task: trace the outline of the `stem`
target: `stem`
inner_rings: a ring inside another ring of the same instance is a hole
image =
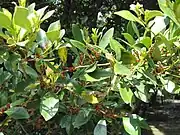
[[[29,135],[20,122],[18,120],[18,124],[19,124],[21,128],[24,132],[26,135]]]
[[[109,63],[106,63],[102,64],[97,64],[97,67],[109,66],[111,64]],[[79,66],[75,67],[76,69],[89,67],[89,65],[85,65],[83,66]]]

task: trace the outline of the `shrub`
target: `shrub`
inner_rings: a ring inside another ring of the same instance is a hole
[[[38,116],[41,115],[45,121],[51,122],[66,130],[67,134],[75,134],[74,132],[92,134],[93,130],[95,135],[106,135],[108,132],[116,134],[123,132],[129,134],[136,135],[141,133],[141,128],[149,129],[148,125],[142,117],[134,113],[139,101],[150,103],[158,93],[162,96],[167,93],[178,94],[180,89],[179,82],[179,54],[180,49],[179,42],[179,27],[180,23],[179,18],[179,1],[172,3],[170,1],[162,0],[158,1],[162,12],[157,10],[145,10],[139,3],[130,5],[134,14],[127,10],[115,12],[115,14],[129,21],[127,25],[127,32],[122,34],[124,38],[114,37],[114,28],[111,28],[105,32],[94,28],[90,31],[85,28],[80,28],[79,24],[72,24],[72,31],[73,39],[64,37],[65,30],[61,28],[60,21],[56,21],[50,24],[46,32],[40,27],[42,22],[49,18],[55,11],[50,11],[45,14],[46,7],[36,10],[34,3],[26,7],[26,2],[22,0],[15,7],[13,15],[4,8],[0,13],[0,31],[1,42],[0,49],[0,62],[1,66],[0,71],[0,101],[2,121],[0,126],[5,126],[11,121],[16,121],[22,126],[25,118],[27,121],[36,120],[44,121]],[[144,31],[140,33],[137,27],[137,23],[142,26]],[[44,123],[39,122],[36,127]],[[107,130],[107,125],[112,128]]]

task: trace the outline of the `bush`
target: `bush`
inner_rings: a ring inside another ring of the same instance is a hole
[[[0,115],[2,119],[1,126],[5,129],[4,133],[10,134],[15,129],[7,129],[8,124],[15,123],[15,128],[20,126],[25,133],[31,125],[36,129],[41,129],[44,127],[50,135],[56,126],[61,129],[59,134],[65,134],[63,130],[64,128],[67,134],[75,134],[74,130],[79,134],[84,134],[105,135],[109,132],[112,134],[125,133],[135,135],[140,134],[142,128],[149,129],[148,125],[142,117],[134,113],[139,104],[139,101],[149,104],[158,95],[162,96],[167,94],[178,94],[180,89],[179,78],[178,74],[180,61],[179,54],[180,49],[179,40],[180,24],[178,10],[180,2],[168,3],[164,0],[159,0],[159,5],[162,11],[154,10],[145,10],[139,3],[131,5],[131,12],[127,10],[122,10],[114,13],[119,16],[129,21],[127,25],[126,33],[122,33],[123,38],[119,38],[114,36],[114,28],[111,28],[106,31],[95,28],[90,29],[82,28],[77,24],[72,24],[72,32],[73,38],[64,37],[65,31],[61,26],[59,21],[52,22],[46,31],[40,27],[43,22],[52,16],[54,10],[45,13],[46,7],[35,10],[35,3],[26,7],[25,1],[21,0],[15,7],[13,15],[7,9],[3,9],[0,13],[0,31],[1,42],[0,49],[0,62],[1,66],[0,71],[0,101],[1,111]],[[142,27],[142,32],[138,30],[137,24]]]

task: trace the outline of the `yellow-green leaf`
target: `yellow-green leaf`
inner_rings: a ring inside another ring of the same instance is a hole
[[[83,91],[81,94],[81,95],[88,103],[95,104],[99,103],[98,98],[93,95],[94,94],[89,92]]]
[[[64,65],[67,61],[67,48],[65,47],[61,47],[58,49],[58,53],[59,57],[63,63]]]

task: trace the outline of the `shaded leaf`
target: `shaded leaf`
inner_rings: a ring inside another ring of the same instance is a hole
[[[78,41],[83,43],[84,42],[83,37],[82,31],[81,30],[78,24],[73,24],[72,27],[72,31],[74,39]]]
[[[8,115],[8,116],[14,119],[18,119],[16,120],[21,119],[28,119],[30,117],[26,109],[22,107],[13,107],[4,112]]]

